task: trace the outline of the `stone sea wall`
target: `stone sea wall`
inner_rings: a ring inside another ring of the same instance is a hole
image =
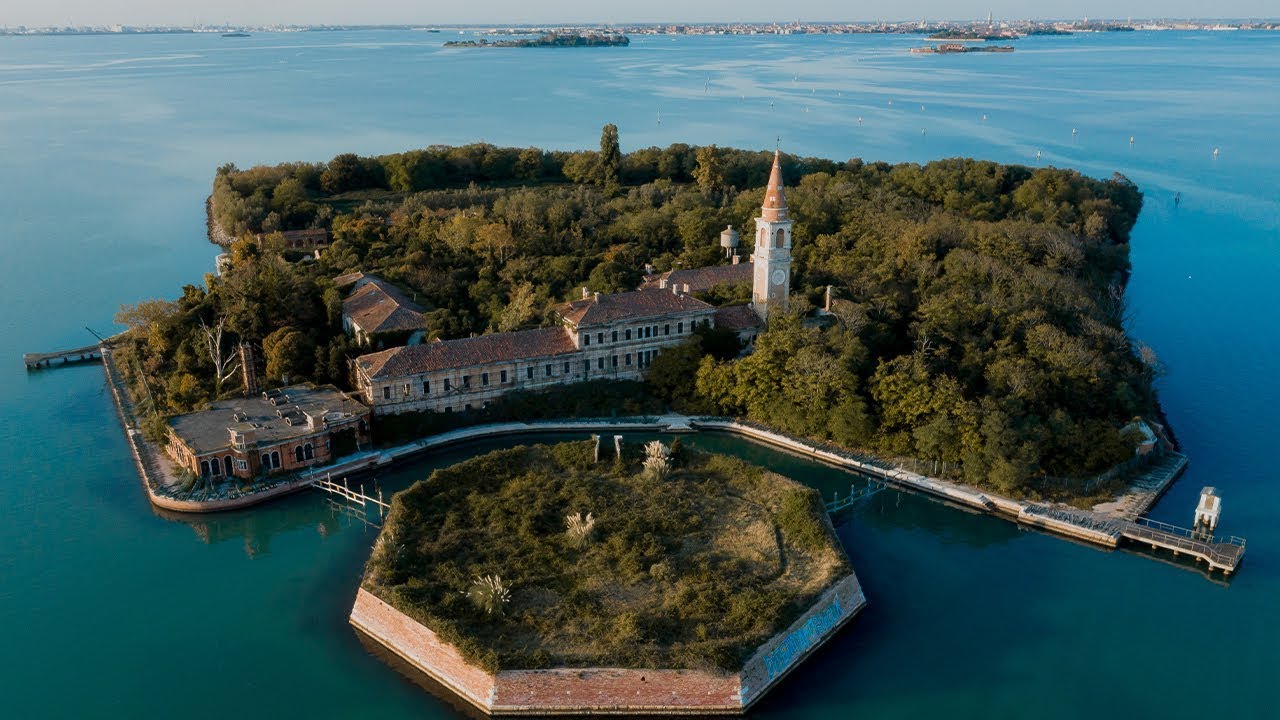
[[[865,606],[867,601],[856,576],[851,574],[820,597],[809,610],[789,627],[761,646],[744,667],[740,675],[741,701],[744,708],[751,705],[814,652]]]
[[[505,671],[493,674],[467,663],[456,649],[428,629],[362,588],[358,591],[349,621],[352,625],[402,659],[477,708],[489,714],[517,716],[595,714],[642,715],[739,715],[821,646],[865,606],[866,600],[856,576],[851,574],[818,598],[808,612],[759,648],[738,674],[695,670],[600,668],[563,668]]]
[[[372,594],[360,588],[350,618],[351,624],[402,658],[416,668],[442,684],[473,705],[486,711],[492,706],[495,689],[495,677],[481,669],[466,663],[453,646],[439,639],[434,632],[400,612]]]

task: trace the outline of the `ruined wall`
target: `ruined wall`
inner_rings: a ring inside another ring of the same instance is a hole
[[[465,662],[455,649],[426,628],[361,588],[351,615],[352,624],[421,671],[485,712],[501,715],[569,715],[573,714],[708,715],[740,714],[835,633],[867,603],[855,575],[850,575],[819,597],[808,612],[758,649],[739,674],[689,670],[586,668],[502,671],[495,676]]]
[[[498,674],[493,713],[534,713],[555,714],[598,713],[682,715],[697,715],[737,713],[741,711],[738,675],[686,670],[575,669],[554,669],[541,671],[506,671]]]
[[[403,614],[362,588],[358,592],[350,618],[351,623],[417,668],[479,708],[487,710],[492,704],[496,678],[480,668],[466,663],[453,646],[439,639],[434,632]]]
[[[741,674],[742,706],[749,706],[811,654],[866,605],[866,600],[856,576],[850,575],[823,594],[808,611],[784,631],[762,645],[745,665]]]

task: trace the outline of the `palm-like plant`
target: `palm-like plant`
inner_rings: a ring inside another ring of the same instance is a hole
[[[490,615],[501,615],[510,599],[510,590],[498,575],[477,576],[470,589],[466,593],[467,597],[480,609]]]
[[[646,458],[643,464],[645,473],[654,480],[662,480],[666,478],[672,469],[669,449],[659,441],[655,440],[645,445]]]
[[[570,539],[576,546],[583,546],[590,542],[595,526],[595,517],[589,512],[584,515],[580,512],[566,515],[565,520],[566,530]]]

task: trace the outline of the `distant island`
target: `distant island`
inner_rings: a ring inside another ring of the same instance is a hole
[[[569,47],[621,47],[630,45],[630,39],[624,35],[595,33],[547,33],[535,38],[526,38],[492,41],[484,39],[461,41],[449,41],[444,43],[444,47],[516,47],[521,48],[552,47],[556,48]]]
[[[969,29],[949,28],[929,35],[930,39],[947,40],[978,41],[1016,40],[1018,35],[1011,31],[997,31],[991,28],[975,28]]]
[[[949,54],[972,53],[1010,53],[1014,51],[1014,47],[1005,45],[1006,46],[967,45],[959,43],[945,43],[939,45],[911,48],[910,52],[914,54]]]

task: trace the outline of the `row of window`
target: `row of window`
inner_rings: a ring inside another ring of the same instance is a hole
[[[228,455],[221,460],[214,458],[200,461],[201,475],[207,477],[212,476],[233,475],[233,467],[237,470],[248,471],[248,462]],[[282,465],[282,459],[279,450],[261,454],[261,467],[265,470],[279,469]],[[315,458],[315,448],[311,442],[294,448],[293,452],[296,462],[301,463]]]
[[[634,329],[636,339],[647,339],[662,336],[670,336],[672,332],[672,324],[663,324],[661,328],[661,335],[659,331],[660,325],[641,326]],[[609,333],[610,342],[629,341],[633,339],[633,328],[627,328],[623,330],[614,330]],[[591,333],[582,333],[582,346],[591,346],[593,338]],[[685,334],[685,323],[681,321],[675,324],[675,334],[680,335]],[[596,344],[605,344],[606,332],[596,332],[595,337]],[[690,333],[696,328],[697,321],[689,322]],[[705,320],[704,324],[709,325],[711,320]]]
[[[652,349],[633,353],[626,353],[622,355],[601,356],[595,357],[595,370],[601,370],[635,366],[641,369],[649,367],[659,350]],[[584,376],[592,371],[592,359],[583,359],[581,371]],[[413,383],[403,383],[404,399],[412,398],[413,393]],[[382,396],[384,400],[392,400],[392,385],[382,386]],[[553,371],[554,364],[548,363],[543,366],[543,376],[549,378],[554,377]],[[431,384],[429,380],[421,380],[422,396],[429,396]],[[572,363],[567,361],[562,363],[562,377],[569,377],[572,367]],[[525,368],[527,380],[535,380],[535,366],[529,366]],[[481,386],[489,386],[489,373],[480,373]],[[450,393],[452,387],[450,379],[443,380],[443,390]],[[463,389],[471,389],[470,376],[463,376]],[[501,370],[501,383],[508,383],[508,371]]]

